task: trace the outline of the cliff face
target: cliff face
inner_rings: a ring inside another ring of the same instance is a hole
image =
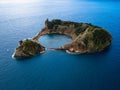
[[[25,39],[27,40],[21,41],[19,42],[20,46],[17,47],[15,52],[14,55],[15,58],[25,58],[33,56],[40,53],[40,52],[45,51],[45,48],[36,42],[33,41],[29,39]]]
[[[112,36],[104,29],[100,27],[96,26],[86,23],[80,23],[68,21],[64,21],[56,19],[51,21],[46,20],[45,25],[45,26],[39,34],[32,39],[37,41],[41,35],[54,33],[63,34],[67,35],[72,37],[72,42],[59,48],[54,48],[57,49],[63,49],[73,53],[82,53],[97,52],[101,51],[108,47],[110,45],[112,38]]]

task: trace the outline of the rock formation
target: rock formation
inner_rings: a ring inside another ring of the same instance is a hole
[[[57,19],[53,19],[55,20],[49,21],[48,18],[45,22],[45,26],[40,33],[37,33],[39,34],[32,39],[37,41],[40,37],[41,36],[45,34],[50,34],[55,33],[60,34],[64,34],[72,37],[72,42],[63,46],[58,48],[53,48],[56,50],[61,50],[59,49],[66,50],[68,51],[66,52],[77,53],[86,53],[97,52],[101,51],[110,46],[112,38],[112,37],[109,32],[108,32],[104,29],[100,27],[92,25],[93,24],[87,23],[81,23],[68,21],[64,21]]]
[[[45,51],[45,48],[38,43],[32,40],[28,39],[27,39],[23,41],[19,41],[20,46],[17,47],[15,52],[13,56],[16,58],[27,58],[35,55],[41,53]]]
[[[61,47],[57,48],[53,48],[51,49],[60,50],[65,50],[70,53],[85,53],[98,52],[102,51],[111,45],[112,37],[109,32],[108,32],[104,29],[100,27],[92,25],[93,24],[87,23],[81,23],[68,21],[64,21],[57,19],[53,19],[55,20],[49,21],[48,18],[45,22],[45,26],[36,36],[32,38],[32,40],[27,39],[24,41],[20,41],[20,46],[16,48],[16,50],[14,56],[15,57],[28,57],[33,56],[41,52],[45,51],[45,47],[41,46],[38,42],[38,40],[42,35],[49,34],[54,34],[52,33],[60,34],[64,34],[72,37],[72,42],[65,45]]]

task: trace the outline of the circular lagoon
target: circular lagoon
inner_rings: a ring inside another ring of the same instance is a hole
[[[48,34],[41,36],[39,40],[40,44],[47,48],[57,48],[69,43],[72,41],[72,38],[68,36],[64,35],[56,34]]]

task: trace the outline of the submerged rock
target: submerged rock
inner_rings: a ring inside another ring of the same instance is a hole
[[[42,52],[45,51],[45,48],[38,43],[32,40],[28,39],[27,39],[23,41],[19,41],[20,46],[17,47],[15,52],[13,56],[16,58],[25,58],[33,56]]]

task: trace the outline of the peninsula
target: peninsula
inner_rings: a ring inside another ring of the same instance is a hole
[[[60,50],[65,50],[70,53],[80,53],[78,54],[84,53],[99,52],[104,50],[111,45],[112,37],[109,32],[102,28],[91,24],[89,23],[83,23],[68,21],[63,21],[58,19],[54,19],[51,21],[48,20],[48,18],[45,22],[45,26],[36,36],[31,39],[27,39],[23,41],[20,41],[20,46],[17,47],[15,52],[14,55],[15,58],[21,58],[30,57],[45,51],[45,47],[39,44],[38,40],[42,35],[49,34],[62,34],[67,35],[71,37],[72,37],[72,42],[57,48],[53,48],[51,49]]]

